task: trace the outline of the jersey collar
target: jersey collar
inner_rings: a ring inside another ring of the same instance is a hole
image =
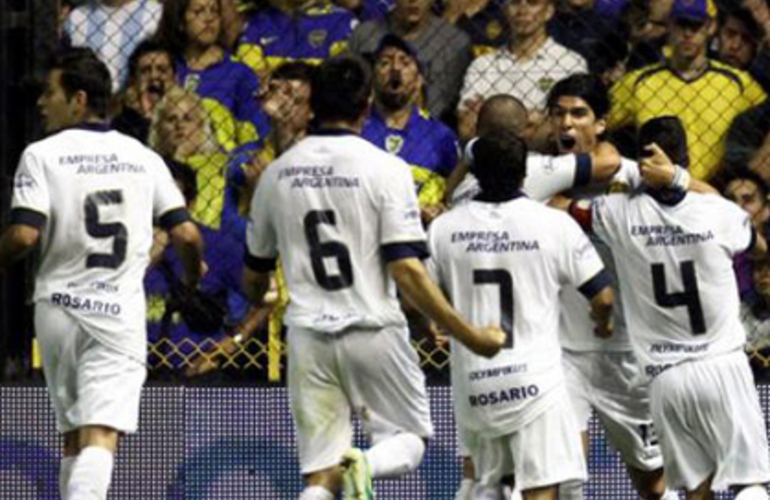
[[[97,132],[109,132],[113,130],[110,124],[106,122],[81,122],[66,128],[66,129],[71,130],[83,130]]]
[[[337,128],[320,128],[311,133],[313,135],[328,136],[340,136],[357,135],[353,131],[345,129]]]
[[[656,189],[648,187],[645,192],[657,201],[658,203],[669,206],[674,206],[680,203],[685,197],[687,193],[680,189]]]
[[[522,197],[527,198],[526,194],[519,190],[517,190],[512,193],[506,196],[498,198],[491,198],[484,195],[486,194],[482,191],[473,198],[474,201],[485,203],[505,203]]]

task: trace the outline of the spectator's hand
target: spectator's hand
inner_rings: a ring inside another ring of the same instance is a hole
[[[757,23],[764,31],[765,41],[767,42],[770,37],[770,7],[765,0],[743,0],[743,5],[745,9],[749,10]]]
[[[219,356],[208,353],[204,353],[195,358],[185,371],[185,376],[191,378],[204,375],[218,369],[220,365]]]
[[[495,356],[505,344],[507,339],[508,334],[498,327],[490,326],[480,330],[466,345],[470,350],[479,355],[487,358],[491,358]]]
[[[438,327],[435,323],[431,321],[428,326],[428,332],[430,336],[438,347],[443,347],[447,345],[449,341],[448,335]]]
[[[477,94],[472,98],[462,102],[458,109],[457,115],[458,121],[457,127],[458,133],[458,137],[461,143],[465,143],[471,139],[476,135],[476,128],[479,111],[484,101],[483,97]]]
[[[644,147],[644,148],[650,155],[641,159],[639,163],[641,175],[645,183],[649,186],[655,188],[665,188],[670,186],[674,178],[676,167],[661,148],[657,144],[653,143]]]

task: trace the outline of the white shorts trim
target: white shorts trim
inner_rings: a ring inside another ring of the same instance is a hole
[[[640,375],[640,368],[632,352],[580,352],[563,350],[563,364],[568,390],[581,430],[585,432],[593,409],[603,425],[609,444],[619,452],[624,463],[640,471],[652,471],[663,467],[663,459],[651,416],[648,387]]]
[[[139,409],[141,390],[146,378],[146,369],[143,364],[98,342],[83,326],[59,307],[39,302],[35,308],[35,326],[43,363],[43,369],[56,418],[58,432],[66,433],[87,425],[99,425],[112,428],[123,433],[134,433],[138,427]]]
[[[664,455],[666,481],[669,487],[694,490],[713,473],[712,490],[723,490],[734,485],[765,484],[770,480],[770,470],[765,422],[759,403],[759,399],[746,355],[741,350],[711,358],[687,362],[675,366],[662,373],[651,382],[652,411]]]
[[[355,413],[360,417],[368,438],[374,443],[384,438],[403,432],[410,432],[424,438],[430,437],[433,432],[424,375],[419,366],[418,356],[410,344],[408,331],[400,326],[381,330],[351,330],[335,335],[294,328],[290,329],[287,336],[288,350],[288,383],[291,407],[297,433],[301,472],[306,475],[338,464],[344,452],[350,448],[352,440],[351,416]]]

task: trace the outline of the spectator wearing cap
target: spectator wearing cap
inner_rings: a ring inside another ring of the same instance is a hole
[[[697,179],[708,180],[718,171],[724,154],[726,136],[733,119],[741,113],[765,100],[765,93],[756,81],[747,73],[709,58],[707,52],[708,43],[716,30],[715,18],[717,13],[712,0],[674,0],[669,19],[669,43],[672,54],[663,61],[627,74],[612,89],[612,106],[607,125],[613,130],[630,124],[638,128],[651,119],[666,115],[678,116],[685,127],[691,162],[690,173]]]
[[[494,52],[475,59],[465,75],[458,113],[459,123],[473,122],[484,99],[497,94],[506,94],[518,98],[530,112],[536,112],[541,117],[548,92],[556,82],[573,74],[587,72],[587,65],[583,57],[556,42],[547,32],[547,24],[555,12],[555,0],[508,0],[504,10],[509,33],[508,45]]]
[[[454,169],[458,158],[457,139],[453,131],[440,121],[429,117],[419,108],[420,96],[424,83],[421,71],[422,66],[416,50],[412,45],[395,35],[387,34],[381,41],[375,53],[374,70],[374,105],[362,131],[362,137],[379,147],[405,160],[411,167],[421,207],[427,208],[425,215],[443,199],[446,179]]]
[[[350,52],[361,55],[371,54],[376,50],[384,36],[390,32],[409,42],[415,49],[423,65],[423,75],[425,86],[425,101],[423,107],[435,118],[442,119],[451,123],[463,76],[471,59],[471,42],[467,34],[431,12],[432,0],[396,0],[396,5],[387,18],[363,23],[356,27],[349,41]]]
[[[90,47],[107,66],[111,74],[113,92],[117,92],[125,84],[128,74],[127,62],[130,55],[141,41],[153,36],[158,28],[163,6],[155,0],[89,0],[69,12],[63,27],[64,32],[71,45],[77,47]]]

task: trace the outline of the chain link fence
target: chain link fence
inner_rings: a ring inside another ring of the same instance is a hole
[[[274,286],[271,309],[256,309],[243,297],[239,286],[249,200],[260,174],[269,163],[313,127],[309,90],[314,66],[331,56],[351,51],[372,61],[376,95],[371,116],[362,136],[410,163],[426,225],[444,208],[448,183],[466,141],[473,136],[482,100],[502,93],[519,99],[528,112],[523,129],[533,148],[552,154],[586,153],[596,133],[610,139],[629,159],[637,157],[636,128],[658,116],[678,116],[686,131],[692,176],[716,183],[750,211],[761,229],[770,220],[765,183],[770,179],[770,138],[765,94],[770,78],[767,61],[770,9],[764,0],[737,2],[642,0],[355,0],[300,2],[285,0],[238,2],[234,0],[60,0],[56,46],[90,46],[109,68],[116,96],[112,124],[165,156],[205,237],[209,270],[202,286],[204,318],[189,319],[180,301],[179,262],[159,232],[146,282],[148,298],[149,360],[151,370],[193,374],[219,370],[241,371],[270,380],[281,379],[284,355],[281,320],[288,298],[280,274]],[[562,78],[589,71],[606,85],[612,104],[605,116],[591,116],[568,131],[556,128],[546,107],[548,91]],[[740,272],[752,359],[763,369],[770,365],[765,339],[765,307],[749,262]],[[426,369],[447,376],[448,350],[417,330],[412,339]],[[745,204],[735,187],[736,183],[761,182],[759,208]],[[403,42],[383,44],[384,35],[396,33]],[[757,175],[751,179],[740,177],[747,170]]]

